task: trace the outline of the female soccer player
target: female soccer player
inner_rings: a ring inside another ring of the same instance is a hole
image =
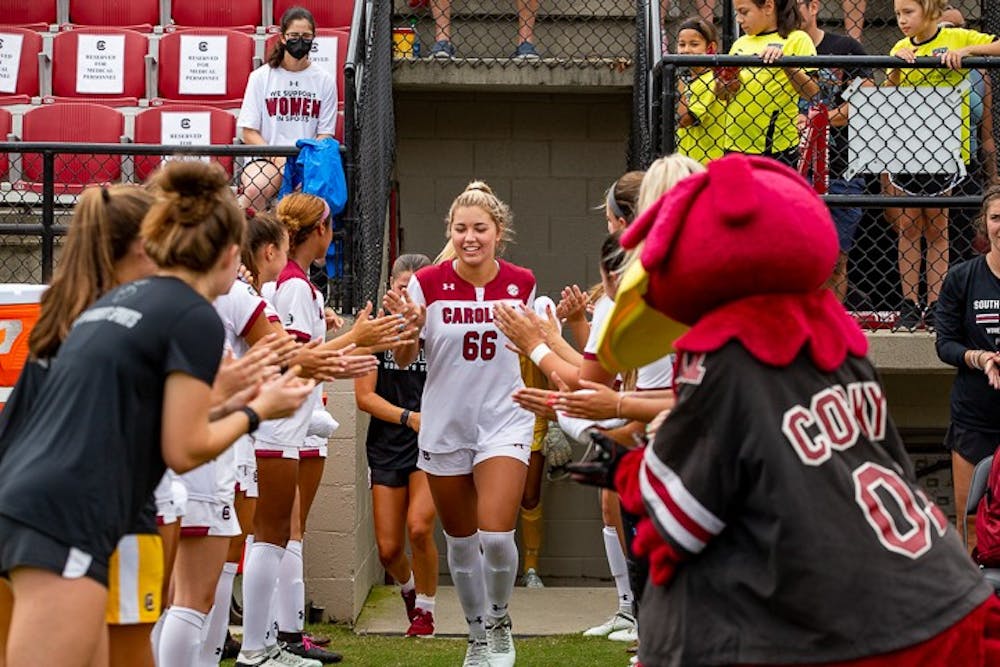
[[[228,290],[235,274],[244,221],[221,168],[197,162],[174,162],[156,176],[156,201],[142,223],[144,250],[159,268],[155,276],[116,287],[79,315],[67,334],[57,326],[47,330],[58,352],[32,406],[6,443],[0,469],[0,572],[10,579],[14,603],[5,655],[9,665],[30,664],[37,659],[38,645],[46,645],[47,659],[62,665],[88,665],[98,647],[107,595],[109,558],[116,544],[143,508],[167,465],[183,473],[214,457],[243,433],[254,430],[261,419],[277,418],[294,410],[312,390],[312,383],[292,381],[293,372],[265,386],[250,403],[211,422],[212,384],[222,356],[223,329],[210,301]],[[49,292],[42,309],[83,304],[94,297],[67,286],[66,292]],[[55,642],[46,629],[53,616],[74,619]],[[100,215],[97,234],[114,234],[116,219]],[[110,253],[90,257],[95,266],[110,262]],[[94,195],[107,205],[112,195],[99,189]]]
[[[449,567],[471,633],[464,665],[513,666],[515,655],[508,604],[517,574],[518,557],[514,532],[527,472],[534,418],[513,404],[508,397],[523,385],[516,353],[506,347],[507,339],[493,324],[492,306],[499,303],[519,303],[531,307],[536,285],[532,272],[497,258],[511,231],[511,211],[484,182],[473,182],[453,201],[447,217],[447,233],[454,258],[418,271],[411,280],[406,295],[421,315],[428,376],[423,395],[418,466],[427,473],[434,501],[446,535]],[[418,357],[418,343],[399,348],[396,356],[399,367],[407,367]]]

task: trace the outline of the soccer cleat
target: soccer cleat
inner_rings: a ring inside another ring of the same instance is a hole
[[[221,656],[222,660],[227,660],[236,658],[239,656],[241,648],[241,642],[234,639],[228,629]]]
[[[539,589],[544,588],[544,584],[534,568],[529,568],[523,576],[524,587],[531,589]]]
[[[416,607],[416,592],[414,588],[409,591],[400,590],[400,595],[404,602],[408,620],[412,622],[414,618],[414,614]]]
[[[322,663],[318,661],[302,658],[287,652],[278,647],[274,647],[270,653],[265,653],[259,656],[247,656],[241,653],[240,659],[235,664],[236,667],[322,667]]]
[[[421,637],[428,638],[433,637],[435,631],[433,613],[419,608],[416,608],[411,619],[411,623],[409,628],[406,633],[406,637]]]
[[[467,651],[463,662],[462,667],[492,667],[488,657],[488,647],[486,641],[470,638],[468,641]]]
[[[307,661],[309,667],[318,667],[322,664],[329,664],[338,663],[342,660],[342,656],[338,653],[321,648],[315,645],[304,638],[299,642],[285,642],[281,643],[282,653],[292,656],[301,660]],[[298,664],[302,667],[307,667],[307,663],[288,663],[291,664]]]
[[[303,633],[303,637],[309,640],[313,645],[317,646],[324,647],[330,644],[332,638],[325,636],[317,636],[307,633]]]
[[[620,610],[602,624],[590,628],[583,632],[583,636],[596,637],[605,637],[612,633],[617,631],[635,627],[635,619],[633,615]]]
[[[509,615],[505,615],[502,619],[492,619],[486,626],[487,635],[488,661],[489,667],[513,667],[515,663],[516,652],[514,646],[512,635],[512,623]]]
[[[630,642],[634,642],[638,640],[638,635],[636,626],[633,625],[632,627],[614,631],[608,634],[607,638],[613,641]]]

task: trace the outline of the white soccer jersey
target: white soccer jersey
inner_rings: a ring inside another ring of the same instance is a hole
[[[226,345],[236,359],[245,355],[249,347],[244,337],[257,318],[264,313],[266,304],[253,287],[240,280],[235,280],[227,294],[217,297],[213,305],[224,325]],[[198,501],[232,503],[234,498],[235,484],[236,449],[247,445],[249,436],[242,436],[236,443],[222,452],[214,459],[180,476],[187,490],[189,499]]]
[[[640,391],[671,389],[673,385],[674,367],[676,356],[672,353],[639,368],[637,374],[636,389]]]
[[[421,422],[418,444],[420,449],[432,453],[447,453],[461,449],[510,444],[531,444],[535,416],[518,407],[510,396],[524,386],[517,354],[507,348],[508,339],[493,323],[493,305],[502,303],[533,305],[536,280],[530,271],[501,260],[497,276],[484,287],[475,287],[458,276],[451,261],[421,269],[411,279],[407,291],[414,302],[427,307],[427,320],[422,334],[427,363],[427,379],[422,397]]]
[[[266,299],[271,294],[270,300],[285,330],[304,343],[313,340],[324,340],[326,331],[323,300],[321,293],[313,286],[302,268],[290,259],[272,287],[270,282],[261,288]],[[263,421],[255,435],[258,450],[267,448],[267,444],[289,447],[303,447],[312,412],[321,401],[321,388],[316,389],[290,418]]]
[[[594,305],[594,309],[590,325],[590,333],[583,352],[584,359],[593,360],[597,359],[596,353],[599,346],[599,341],[601,329],[603,322],[610,314],[614,306],[614,302],[606,296],[601,296]]]

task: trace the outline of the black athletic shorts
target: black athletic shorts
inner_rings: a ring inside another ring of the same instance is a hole
[[[948,449],[957,453],[964,459],[974,465],[989,456],[994,454],[1000,444],[1000,435],[993,433],[987,433],[971,430],[953,423],[948,426],[943,445]]]
[[[86,575],[106,588],[108,585],[108,565],[77,548],[66,545],[22,523],[0,514],[0,576],[7,577],[10,571],[18,567],[30,567],[49,571],[68,579],[75,579]]]
[[[417,465],[401,469],[381,469],[369,468],[369,487],[376,485],[398,488],[408,487],[410,474],[418,470]]]
[[[916,173],[899,173],[897,174],[890,174],[889,178],[891,183],[906,194],[912,196],[936,196],[943,195],[949,192],[962,181],[956,181],[954,176],[946,173],[940,174]]]

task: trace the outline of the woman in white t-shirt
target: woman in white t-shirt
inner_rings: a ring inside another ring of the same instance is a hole
[[[244,143],[249,145],[294,146],[298,139],[324,139],[334,137],[337,115],[338,93],[334,76],[309,59],[316,32],[315,20],[309,11],[301,7],[292,7],[282,14],[280,36],[266,63],[250,74],[237,123]],[[265,210],[280,188],[285,158],[278,157],[266,158],[252,159],[244,168],[241,179],[242,205]]]

